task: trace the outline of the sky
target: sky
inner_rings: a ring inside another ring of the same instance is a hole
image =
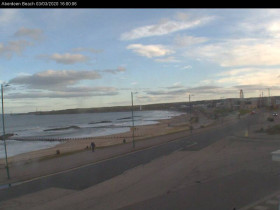
[[[97,107],[120,106],[126,106],[131,104],[131,92],[133,92],[134,104],[164,103],[189,101],[189,94],[192,101],[228,98],[238,98],[240,90],[243,90],[245,98],[251,97],[268,96],[269,92],[272,97],[280,94],[280,9],[163,9],[96,9],[92,8],[81,9],[0,9],[0,83],[10,85],[4,88],[5,111],[11,113]]]

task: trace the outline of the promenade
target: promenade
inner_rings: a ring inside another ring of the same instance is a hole
[[[234,209],[251,210],[255,209],[264,210],[276,205],[277,197],[268,197],[276,194],[279,190],[279,163],[271,161],[271,152],[280,148],[280,143],[274,135],[269,139],[263,135],[257,139],[253,134],[254,126],[249,127],[249,136],[246,136],[246,126],[244,122],[237,133],[222,139],[213,141],[210,145],[191,146],[181,150],[175,151],[168,155],[163,156],[143,165],[138,166],[110,179],[84,189],[75,189],[52,187],[1,202],[1,209],[93,209],[120,209],[124,210],[151,209],[187,209],[197,210],[206,209]],[[135,151],[130,143],[96,150],[95,152],[86,151],[62,157],[60,165],[59,158],[50,159],[43,162],[62,166],[72,160],[74,165],[76,159],[83,157],[89,164],[93,164],[122,156],[126,154],[146,149],[192,135],[194,139],[199,134],[217,129],[238,122],[238,118],[220,122],[212,127],[194,130],[192,134],[188,131],[185,131],[151,138],[147,140],[137,141]],[[245,118],[257,123],[261,122],[247,116]],[[77,167],[83,167],[78,166],[81,162],[77,161]],[[263,205],[264,201],[270,207]],[[211,134],[208,140],[211,140]]]
[[[7,178],[4,159],[0,160],[0,185],[30,180],[36,178],[69,170],[89,164],[95,163],[110,158],[122,155],[147,148],[180,138],[191,134],[186,123],[186,116],[183,115],[169,120],[164,120],[160,123],[156,125],[146,126],[140,126],[140,129],[135,132],[135,148],[133,148],[131,133],[127,133],[109,136],[110,137],[101,137],[90,139],[82,139],[61,144],[53,148],[46,149],[27,153],[19,155],[9,158],[9,166],[11,179],[7,181]],[[201,129],[201,125],[209,124],[213,122],[201,117],[200,122],[193,125],[194,127],[193,134],[201,132],[205,130],[212,129],[212,126],[219,126],[223,125],[219,122],[216,122],[211,126]],[[94,153],[91,151],[90,146],[91,141],[94,141],[97,146],[97,148]],[[225,120],[230,123],[233,119],[236,120],[236,116],[230,116]],[[123,145],[122,141],[125,136],[127,142]],[[61,154],[56,156],[56,150],[60,150]],[[152,135],[150,133],[152,132],[156,132]],[[118,137],[122,135],[122,139]],[[177,132],[178,129],[182,131]],[[111,143],[112,140],[114,144]]]

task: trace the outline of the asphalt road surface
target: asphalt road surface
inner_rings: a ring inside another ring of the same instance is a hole
[[[144,210],[142,209],[153,210],[159,209],[164,210],[213,210],[233,210],[234,208],[239,209],[242,207],[254,202],[260,198],[262,198],[278,190],[279,190],[279,177],[272,174],[256,173],[248,171],[241,171],[233,174],[229,176],[225,176],[205,183],[202,182],[195,185],[188,186],[176,191],[175,191],[150,199],[119,209],[120,210]]]
[[[242,119],[236,123],[213,129],[197,134],[192,135],[187,137],[183,137],[167,143],[131,153],[128,154],[89,165],[74,170],[45,177],[14,186],[9,188],[0,190],[0,201],[2,201],[30,193],[35,192],[52,187],[80,190],[87,188],[121,174],[125,171],[141,164],[145,164],[157,158],[171,153],[178,150],[190,150],[194,151],[199,150],[225,137],[237,134],[239,132],[243,132],[247,125],[256,122],[254,115],[249,117]],[[180,209],[177,203],[185,200],[180,196],[181,191],[177,191],[176,195],[155,198],[148,202],[150,208],[146,209],[153,209],[153,207],[158,206],[158,202],[166,201],[169,205],[164,205],[166,208],[161,209],[175,209],[173,208],[169,208],[171,204],[176,209]],[[141,207],[148,205],[145,202],[134,205],[133,208],[127,207],[127,209],[144,209]],[[187,189],[182,189],[182,195],[186,193],[191,196],[192,194],[192,189]],[[197,188],[195,193],[202,193],[209,194],[203,188]],[[210,196],[209,200],[214,202],[216,196]],[[186,206],[186,203],[182,202],[182,206]],[[215,183],[211,188],[215,188]]]

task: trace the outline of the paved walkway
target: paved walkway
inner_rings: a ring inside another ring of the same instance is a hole
[[[252,204],[250,204],[240,209],[241,210],[280,210],[279,206],[280,202],[280,191],[277,192],[262,199]]]

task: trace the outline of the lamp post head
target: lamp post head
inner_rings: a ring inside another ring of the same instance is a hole
[[[7,83],[2,83],[1,85],[2,89],[3,87],[7,87],[11,85]]]

